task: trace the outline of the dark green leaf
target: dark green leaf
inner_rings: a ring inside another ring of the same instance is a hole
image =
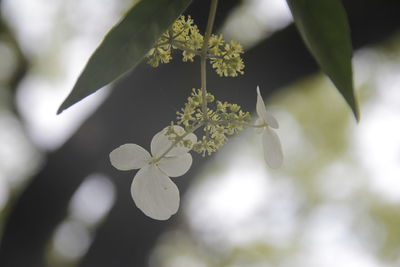
[[[192,0],[142,0],[129,11],[122,20],[111,29],[105,37],[103,41],[92,55],[69,95],[59,108],[57,114],[61,112],[109,83],[117,79],[136,66],[150,49],[154,43],[168,28],[188,6]]]
[[[357,102],[354,93],[351,57],[352,59],[352,49],[349,26],[344,8],[339,0],[287,0],[293,15],[295,23],[304,41],[323,71],[327,74],[340,92],[351,108],[357,120],[359,120],[359,114]]]

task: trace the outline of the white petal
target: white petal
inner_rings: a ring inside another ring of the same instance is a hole
[[[151,152],[154,157],[160,156],[162,154],[170,147],[172,143],[165,134],[165,131],[163,130],[159,132],[152,138],[151,145]]]
[[[257,85],[257,95],[256,110],[257,114],[259,117],[264,119],[264,115],[266,112],[265,104],[262,97],[260,93],[259,87]]]
[[[267,112],[263,115],[265,116],[264,119],[267,123],[269,127],[276,129],[280,128],[279,127],[279,124],[275,117],[268,112]]]
[[[263,145],[264,153],[264,157],[267,164],[272,168],[278,168],[282,165],[283,161],[283,155],[281,145],[279,138],[275,132],[271,129],[267,127],[264,132],[262,136]]]
[[[158,162],[158,167],[166,174],[171,177],[176,177],[181,176],[187,172],[190,168],[192,163],[192,156],[188,153],[186,153],[181,155],[172,157],[168,157],[161,159],[159,163]]]
[[[179,207],[179,200],[180,202],[179,192],[177,186],[172,182],[170,178],[163,173],[158,168],[149,165],[139,170],[134,179],[131,186],[131,191],[132,197],[136,205],[143,213],[152,218],[158,220],[166,220],[176,213]]]
[[[257,98],[256,109],[258,116],[264,120],[270,127],[275,128],[279,128],[279,125],[277,121],[266,109],[265,104],[262,97],[260,93],[259,87],[257,85]]]
[[[169,140],[167,134],[166,136],[167,128],[164,128],[163,130],[156,134],[153,138],[151,142],[151,149],[152,155],[156,157],[161,155],[166,151],[169,149],[172,144],[171,140]],[[188,148],[181,146],[177,146],[173,148],[165,155],[168,156],[174,156],[183,154],[188,152],[189,150]],[[197,137],[193,133],[189,133],[184,139],[185,140],[191,140],[192,144],[193,144],[197,142]],[[185,130],[180,126],[174,126],[174,129],[177,134],[181,135],[185,133]]]
[[[117,148],[112,151],[109,155],[111,163],[114,167],[118,169],[123,171],[128,170],[137,169],[142,167],[149,161],[151,156],[145,149],[138,145],[134,144],[124,144]]]
[[[256,133],[259,134],[263,133],[263,132],[265,128],[266,127],[256,127],[255,130]],[[255,121],[255,125],[260,125],[264,124],[264,120],[260,118],[257,118],[256,123]]]

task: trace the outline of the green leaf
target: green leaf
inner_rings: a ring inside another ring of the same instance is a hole
[[[192,0],[142,0],[129,11],[122,20],[111,29],[89,60],[68,97],[64,101],[56,113],[59,114],[66,109],[111,82],[119,78],[124,74],[135,67],[143,59],[145,55],[151,48],[154,43],[158,39],[189,5]]]
[[[359,120],[359,114],[358,107],[354,92],[351,57],[352,59],[352,48],[349,28],[345,10],[339,0],[287,0],[289,6],[293,15],[295,23],[304,41],[323,71],[327,74],[347,102],[351,108],[357,120]]]

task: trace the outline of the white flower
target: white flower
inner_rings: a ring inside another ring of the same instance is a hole
[[[170,151],[157,161],[157,159],[161,156],[171,147],[172,143],[166,134],[167,128],[166,128],[154,136],[151,142],[151,154],[139,145],[133,144],[125,144],[117,148],[110,153],[110,160],[112,165],[116,168],[123,171],[137,169],[141,168],[136,174],[131,185],[131,193],[136,206],[148,216],[154,219],[161,220],[166,220],[176,213],[179,207],[180,196],[177,186],[173,183],[169,177],[177,177],[186,173],[189,169],[192,163],[192,158],[187,147],[179,146],[175,146]],[[183,140],[190,139],[193,145],[197,141],[197,137],[190,132]],[[174,126],[175,132],[181,135],[185,132],[183,128],[179,126]]]
[[[280,141],[278,136],[272,128],[276,129],[280,127],[277,121],[271,114],[267,112],[263,99],[260,93],[259,87],[257,85],[257,100],[256,109],[258,116],[256,123],[256,125],[265,125],[264,127],[255,129],[257,133],[262,134],[262,138],[265,161],[272,168],[278,168],[282,165],[283,159],[283,155]]]

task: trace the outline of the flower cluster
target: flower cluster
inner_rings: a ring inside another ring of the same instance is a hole
[[[192,163],[192,158],[189,152],[190,150],[209,155],[219,149],[226,141],[228,136],[232,135],[245,127],[249,126],[250,114],[242,111],[240,106],[215,100],[213,95],[208,93],[205,98],[216,108],[212,109],[207,106],[207,114],[203,113],[201,108],[203,103],[200,90],[193,89],[192,93],[184,107],[178,114],[178,122],[181,126],[172,124],[155,135],[151,142],[151,154],[143,148],[135,144],[125,144],[113,150],[110,154],[111,165],[122,171],[140,169],[136,174],[131,185],[131,194],[136,206],[152,219],[165,220],[177,212],[179,205],[179,190],[170,178],[184,175],[189,169]],[[267,111],[258,87],[257,88],[257,96],[256,109],[258,116],[255,127],[257,133],[261,134],[265,159],[266,163],[272,168],[279,168],[283,161],[283,154],[279,138],[275,131],[279,126],[277,120]],[[193,132],[199,129],[203,129],[203,135],[199,140]]]
[[[237,42],[232,40],[229,44],[224,44],[223,42],[211,48],[211,49],[215,49],[214,56],[209,58],[213,67],[216,71],[219,76],[232,77],[238,76],[238,74],[244,74],[243,70],[244,66],[244,63],[240,55],[244,52],[242,46]],[[213,38],[210,39],[210,45],[213,40]],[[219,38],[216,36],[214,36],[214,39]]]
[[[147,54],[149,64],[154,67],[158,67],[160,63],[169,63],[172,58],[171,54],[173,49],[177,49],[182,50],[183,60],[185,62],[193,62],[195,56],[200,56],[202,53],[203,41],[204,37],[199,31],[198,27],[192,23],[194,22],[189,15],[186,20],[184,16],[180,16],[178,20],[168,29],[155,44],[153,48]],[[243,74],[244,63],[240,55],[244,53],[242,46],[238,42],[234,41],[227,43],[223,40],[223,36],[212,34],[209,39],[207,52],[206,55],[210,60],[212,66],[219,76],[234,77]]]
[[[202,108],[203,102],[201,90],[197,90],[193,88],[191,95],[187,98],[187,102],[183,105],[185,106],[181,109],[182,110],[177,112],[177,123],[184,125],[185,128],[193,127],[196,123],[204,117],[204,112],[203,114]],[[207,92],[206,99],[207,103],[211,103],[215,101],[215,97],[211,93]]]
[[[220,149],[227,141],[228,137],[243,129],[250,121],[251,117],[249,112],[242,111],[240,106],[236,104],[232,104],[227,102],[215,101],[215,96],[208,92],[206,97],[208,105],[206,114],[205,115],[202,109],[203,103],[200,90],[193,89],[191,94],[181,111],[177,112],[177,118],[178,124],[182,124],[188,130],[190,130],[197,125],[202,124],[204,125],[203,130],[204,134],[197,143],[193,144],[193,150],[204,155],[206,154],[210,155]]]
[[[170,178],[184,175],[191,168],[192,161],[191,150],[201,154],[209,156],[220,149],[227,141],[229,137],[248,127],[255,127],[257,133],[262,135],[262,140],[265,162],[272,168],[277,168],[281,166],[283,161],[283,154],[279,138],[275,132],[279,125],[276,119],[267,111],[258,86],[256,108],[258,116],[255,125],[251,125],[251,117],[249,112],[243,111],[239,105],[217,100],[206,88],[206,65],[207,59],[219,76],[234,77],[243,74],[244,64],[241,55],[244,51],[238,42],[232,41],[228,43],[224,40],[222,35],[211,34],[212,26],[216,12],[217,1],[212,1],[206,34],[202,35],[190,16],[186,18],[182,16],[164,33],[147,55],[148,63],[155,68],[162,63],[169,63],[172,58],[171,52],[175,49],[182,50],[183,62],[193,62],[195,57],[199,55],[201,62],[201,89],[193,89],[182,109],[177,112],[176,120],[154,136],[151,142],[151,155],[147,150],[136,144],[125,144],[113,150],[110,154],[111,165],[120,170],[130,170],[139,169],[134,178],[131,187],[131,194],[136,206],[148,216],[158,220],[166,220],[176,213],[179,207],[180,198],[178,188]]]
[[[197,25],[193,25],[193,21],[189,15],[186,21],[184,16],[180,16],[180,18],[174,22],[167,32],[165,32],[155,44],[153,48],[149,51],[147,55],[149,64],[154,67],[158,67],[160,63],[169,63],[172,58],[171,53],[173,49],[179,49],[183,50],[183,57],[184,61],[193,61],[193,58],[198,52],[201,48],[203,43],[203,36],[199,32]]]

